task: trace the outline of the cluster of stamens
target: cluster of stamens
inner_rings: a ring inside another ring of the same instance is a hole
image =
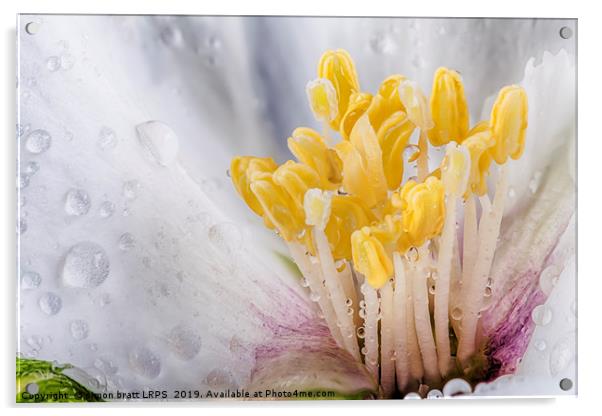
[[[326,51],[318,64],[318,78],[307,84],[308,101],[317,120],[323,122],[323,134],[309,128],[297,128],[288,140],[288,146],[295,158],[279,166],[270,158],[243,156],[233,159],[229,170],[236,190],[250,208],[284,239],[335,340],[357,360],[363,362],[382,389],[383,397],[392,397],[396,389],[403,393],[424,384],[435,386],[452,375],[465,371],[484,340],[477,339],[478,325],[499,232],[507,186],[505,168],[508,158],[517,159],[523,153],[527,118],[527,96],[520,86],[506,86],[499,93],[489,119],[469,127],[469,113],[460,73],[443,67],[436,71],[429,100],[415,83],[398,74],[384,80],[375,95],[361,91],[353,60],[345,50]],[[445,155],[439,166],[429,169],[429,148],[445,147]],[[499,168],[493,199],[489,200],[487,178],[494,161]],[[464,228],[460,242],[456,227],[460,220],[457,206],[462,207]],[[450,333],[459,340],[452,352]],[[477,201],[482,211],[477,217]]]

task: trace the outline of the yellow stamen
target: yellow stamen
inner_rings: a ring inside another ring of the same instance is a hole
[[[367,110],[370,106],[373,99],[372,95],[367,93],[354,93],[350,98],[349,105],[345,114],[341,120],[340,127],[340,133],[344,140],[349,140],[351,132],[356,123],[359,119]]]
[[[387,118],[378,130],[377,137],[382,149],[382,161],[388,187],[391,191],[398,188],[402,179],[404,170],[403,159],[403,153],[415,128],[414,124],[410,122],[406,114],[402,111],[397,111]]]
[[[486,128],[482,126],[477,125],[472,131],[478,131],[470,136],[461,144],[469,151],[471,161],[471,165],[467,192],[464,198],[468,198],[468,193],[473,193],[479,196],[485,195],[487,191],[487,178],[492,160],[490,150],[495,142],[491,133],[488,127]],[[478,126],[479,128],[475,129]]]
[[[290,150],[300,162],[312,168],[319,176],[321,185],[320,187],[327,190],[334,190],[340,187],[342,180],[342,162],[333,149],[329,149],[320,135],[314,130],[307,128],[297,128],[288,140],[288,146]]]
[[[319,78],[323,78],[329,80],[332,84],[336,92],[338,107],[337,116],[330,122],[331,128],[338,130],[341,118],[346,113],[350,97],[354,93],[360,91],[358,79],[354,63],[348,52],[341,49],[334,51],[330,50],[325,52],[322,56],[318,65],[317,73]]]
[[[375,133],[369,121],[368,116],[364,114],[353,127],[349,141],[342,141],[334,147],[343,162],[343,184],[346,191],[361,198],[366,205],[371,208],[383,202],[387,196],[387,186],[382,161],[382,152]]]
[[[335,260],[346,259],[351,259],[352,255],[350,235],[356,230],[362,227],[367,226],[376,220],[370,209],[366,208],[360,199],[351,195],[334,195],[332,198],[330,219],[325,229],[332,251]]]
[[[441,178],[446,194],[457,197],[461,195],[465,192],[468,182],[470,172],[471,160],[470,156],[467,150],[464,146],[459,146],[454,143],[448,143],[446,150],[446,154],[443,161],[441,169]]]
[[[501,89],[493,107],[491,115],[491,127],[493,136],[495,140],[495,145],[490,151],[494,159],[499,164],[504,164],[509,156],[516,160],[521,156],[524,149],[525,137],[528,121],[528,105],[526,91],[521,87],[515,85],[505,87]]]
[[[434,76],[431,96],[430,101],[430,106],[434,127],[428,131],[428,136],[433,146],[441,146],[447,144],[451,139],[460,143],[465,139],[467,134],[469,125],[469,116],[467,103],[460,74],[455,71],[442,67],[436,71]]]
[[[401,102],[405,108],[408,117],[412,123],[413,123],[422,130],[427,131],[433,127],[433,123],[425,95],[419,88],[415,82],[407,80],[403,80],[399,85],[398,91]]]
[[[273,175],[273,181],[284,189],[296,203],[299,209],[303,209],[303,204],[305,193],[311,188],[315,188],[319,186],[320,180],[316,172],[309,166],[289,160],[277,168]]]
[[[270,176],[272,172],[274,172],[278,166],[272,158],[263,158],[247,156],[239,156],[232,159],[230,167],[230,176],[236,190],[246,203],[257,215],[264,216],[264,211],[259,202],[251,190],[251,184],[254,179],[259,179],[266,176]]]
[[[364,275],[371,286],[376,289],[381,288],[389,279],[393,273],[393,265],[391,260],[386,253],[382,243],[376,237],[372,235],[369,227],[364,227],[352,233],[351,240],[353,260],[356,270]]]
[[[319,78],[309,82],[306,87],[306,91],[312,111],[316,120],[331,123],[338,115],[338,103],[335,89],[331,82],[327,79]]]

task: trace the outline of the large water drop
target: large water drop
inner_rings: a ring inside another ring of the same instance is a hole
[[[179,146],[178,139],[175,133],[170,127],[163,123],[158,121],[149,121],[139,124],[136,128],[139,142],[144,150],[145,157],[152,162],[165,166],[171,164],[177,157]]]
[[[88,194],[85,190],[81,189],[70,189],[67,193],[65,197],[65,203],[64,207],[65,211],[68,215],[75,216],[79,216],[87,214],[89,210],[91,205],[90,198]]]
[[[161,373],[161,360],[151,351],[145,347],[135,347],[129,354],[129,364],[132,370],[139,375],[148,379],[154,379]]]
[[[62,299],[56,294],[51,292],[47,292],[39,298],[38,304],[40,308],[45,314],[50,315],[55,315],[61,310],[62,306]]]
[[[92,242],[80,242],[72,247],[68,252],[65,259],[61,275],[64,283],[69,286],[84,288],[90,288],[99,286],[108,277],[110,268],[108,256],[101,246]]]
[[[41,277],[39,273],[32,271],[24,271],[21,275],[21,289],[34,289],[39,287],[41,283]]]
[[[27,151],[33,154],[40,154],[48,150],[51,146],[52,138],[50,134],[46,130],[40,129],[36,129],[29,134],[26,139],[25,143],[25,147]]]
[[[71,322],[69,327],[71,335],[73,339],[79,341],[87,338],[89,333],[89,326],[87,322],[83,320],[75,320]]]

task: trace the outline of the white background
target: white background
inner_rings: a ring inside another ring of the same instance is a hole
[[[459,0],[421,1],[417,2],[372,0],[352,7],[346,2],[326,2],[322,0],[306,0],[292,4],[280,1],[238,1],[200,2],[169,0],[52,0],[3,0],[1,4],[2,40],[0,117],[2,121],[2,189],[1,254],[3,267],[1,295],[2,349],[0,373],[1,406],[7,408],[7,414],[83,414],[81,406],[66,405],[37,408],[15,407],[15,272],[16,253],[15,216],[16,199],[15,186],[15,123],[16,13],[238,14],[311,15],[434,16],[551,17],[578,18],[579,51],[578,56],[579,103],[578,116],[579,135],[578,164],[579,186],[578,234],[579,324],[579,397],[543,400],[472,400],[403,402],[336,402],[234,403],[230,404],[202,402],[190,406],[168,405],[170,412],[226,414],[243,410],[251,414],[305,414],[318,411],[330,413],[340,411],[350,415],[376,411],[386,413],[418,412],[422,415],[449,413],[503,415],[517,412],[542,412],[548,415],[600,414],[602,377],[602,350],[600,301],[602,273],[596,260],[601,258],[600,223],[602,194],[600,190],[602,147],[601,102],[602,66],[600,62],[601,16],[595,9],[596,2],[561,1],[529,2],[522,0],[508,0],[493,2]],[[105,415],[108,407],[117,414],[132,414],[133,406],[125,409],[106,404],[101,406],[86,406],[84,414]],[[143,411],[147,414],[164,414],[167,406],[149,405]]]

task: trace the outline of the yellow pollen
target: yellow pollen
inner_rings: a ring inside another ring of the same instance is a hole
[[[304,196],[308,189],[319,187],[320,183],[320,180],[316,172],[309,166],[289,160],[277,168],[273,175],[273,181],[284,189],[285,189],[301,210],[303,207]]]
[[[254,179],[259,179],[266,176],[270,176],[272,172],[274,172],[278,166],[272,158],[263,158],[247,156],[238,156],[232,159],[230,166],[230,176],[236,190],[250,208],[259,216],[263,216],[264,211],[259,202],[251,190],[251,184]]]
[[[388,187],[388,189],[393,190],[397,189],[401,183],[404,171],[403,158],[403,154],[406,147],[415,128],[414,124],[409,120],[405,112],[399,111],[390,115],[382,124],[377,133],[377,138],[382,150],[382,161]],[[413,156],[418,157],[418,152]]]
[[[351,239],[353,263],[357,271],[364,275],[368,283],[376,289],[381,288],[389,279],[393,274],[393,265],[391,260],[387,254],[383,245],[375,236],[371,235],[370,228],[364,227],[352,233]]]
[[[351,234],[359,228],[367,226],[377,220],[374,215],[362,202],[359,198],[351,195],[333,195],[331,203],[331,212],[330,219],[325,229],[325,233],[329,241],[333,255],[336,260],[345,259],[351,259]]]
[[[434,76],[430,103],[431,115],[435,126],[427,132],[430,141],[433,146],[441,146],[446,144],[453,140],[460,143],[464,140],[467,134],[469,125],[469,117],[468,108],[461,76],[455,71],[442,67],[436,71]]]
[[[414,81],[405,80],[400,83],[398,88],[400,100],[405,108],[408,117],[412,123],[413,123],[422,130],[426,131],[433,127],[433,123],[428,106],[426,97]]]
[[[491,131],[488,127],[488,122],[477,124],[469,136],[462,144],[469,152],[471,161],[468,185],[465,197],[466,199],[470,192],[482,197],[487,191],[487,178],[492,160],[492,156],[490,150],[495,143]]]
[[[309,103],[315,118],[319,121],[332,122],[338,115],[338,103],[335,89],[331,82],[327,79],[320,78],[307,83],[306,90]]]
[[[466,190],[470,172],[471,159],[468,150],[462,145],[459,146],[455,143],[448,143],[446,150],[446,154],[442,163],[441,170],[441,180],[445,189],[446,194],[458,197],[462,195]]]
[[[340,133],[344,140],[349,140],[350,135],[353,128],[360,117],[367,111],[371,104],[373,99],[372,95],[367,93],[354,93],[351,97],[347,111],[341,120],[340,129]]]
[[[305,217],[305,221],[307,225],[314,226],[323,231],[330,217],[331,209],[331,193],[317,188],[312,188],[305,193],[303,207],[304,205]]]
[[[528,123],[528,105],[526,91],[521,87],[514,85],[502,88],[498,95],[492,110],[490,124],[495,144],[490,151],[497,164],[504,164],[509,156],[515,160],[519,158],[524,150],[525,136]]]

